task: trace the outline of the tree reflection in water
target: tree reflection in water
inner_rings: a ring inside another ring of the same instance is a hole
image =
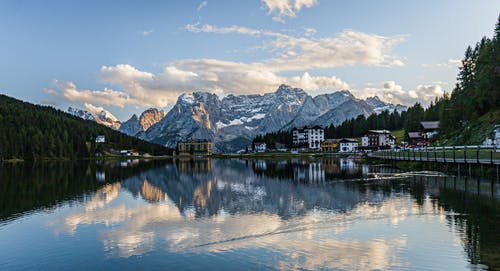
[[[101,235],[105,250],[118,257],[127,257],[144,254],[155,249],[158,242],[166,245],[172,252],[201,251],[223,251],[256,247],[265,247],[281,253],[286,260],[278,263],[283,269],[298,268],[325,268],[374,267],[382,269],[393,267],[405,268],[406,263],[394,255],[397,251],[408,247],[408,239],[389,237],[369,241],[360,239],[346,240],[337,239],[337,235],[350,230],[359,221],[385,221],[389,225],[396,226],[409,219],[427,215],[442,216],[448,223],[449,231],[459,236],[464,250],[472,264],[485,264],[491,267],[499,266],[499,254],[500,238],[498,232],[500,210],[497,184],[448,177],[422,176],[390,177],[394,169],[364,165],[348,159],[232,160],[200,159],[177,159],[165,162],[141,162],[98,164],[92,162],[43,164],[34,166],[20,165],[6,165],[0,171],[1,218],[8,221],[23,213],[43,208],[56,208],[62,204],[73,202],[84,205],[83,210],[67,215],[63,221],[65,231],[75,233],[81,225],[112,225]],[[128,194],[137,202],[125,200]],[[308,257],[305,262],[300,260],[301,255]],[[373,176],[388,176],[391,178],[373,178]]]

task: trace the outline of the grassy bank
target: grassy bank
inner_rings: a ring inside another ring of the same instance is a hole
[[[500,124],[500,110],[496,110],[488,113],[474,120],[471,120],[467,122],[462,130],[447,134],[443,134],[432,144],[438,146],[468,145],[479,145],[483,143],[486,138],[492,136],[493,129],[496,124]]]

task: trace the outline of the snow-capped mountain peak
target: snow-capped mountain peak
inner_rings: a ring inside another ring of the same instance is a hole
[[[378,114],[382,113],[383,111],[387,111],[392,112],[395,110],[400,113],[407,110],[407,107],[400,104],[393,104],[382,101],[378,96],[374,96],[366,99],[366,103],[373,107],[373,110]]]
[[[77,117],[79,117],[86,120],[90,120],[95,121],[95,118],[92,113],[89,112],[85,110],[77,109],[79,108],[68,107],[67,111],[68,113]]]
[[[180,95],[178,99],[178,103],[181,102],[187,104],[193,104],[195,103],[195,99],[193,93],[184,93]]]
[[[71,107],[68,108],[68,113],[73,115],[87,120],[91,120],[103,125],[110,127],[117,130],[120,128],[121,124],[119,120],[112,114],[108,111],[100,107],[96,107],[90,104],[85,104],[86,110],[79,109]]]

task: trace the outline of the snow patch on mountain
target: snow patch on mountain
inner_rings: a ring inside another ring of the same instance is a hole
[[[120,128],[121,124],[115,116],[108,111],[101,107],[96,107],[91,104],[85,103],[84,105],[86,110],[79,109],[71,107],[69,107],[67,111],[68,113],[81,118],[94,121],[100,124],[117,130]]]
[[[168,113],[155,119],[149,128],[138,124],[140,117],[134,116],[124,124],[122,130],[130,129],[130,134],[134,134],[140,138],[169,147],[175,148],[178,141],[194,139],[203,139],[212,140],[214,152],[233,152],[241,149],[248,145],[256,135],[285,129],[286,130],[306,125],[317,124],[324,126],[337,125],[348,119],[354,118],[361,114],[366,116],[387,109],[403,110],[405,107],[382,102],[378,97],[369,98],[365,100],[358,99],[348,90],[337,91],[312,97],[303,90],[285,85],[281,85],[275,92],[258,95],[228,95],[220,99],[217,95],[205,92],[199,92],[185,93],[179,96],[177,102]]]
[[[406,106],[400,104],[396,104],[396,105],[382,101],[378,96],[372,96],[374,97],[370,97],[365,100],[370,106],[372,106],[374,111],[378,114],[382,113],[383,111],[387,111],[391,112],[396,111],[400,113],[407,110]]]

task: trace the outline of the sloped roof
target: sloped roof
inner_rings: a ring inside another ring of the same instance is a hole
[[[439,129],[439,121],[421,121],[420,123],[423,128],[426,129]]]
[[[310,129],[317,129],[324,130],[324,128],[322,126],[318,125],[307,125],[309,126],[298,127],[300,128],[295,127],[291,130],[293,131],[294,130],[302,131]]]
[[[408,132],[409,139],[410,138],[412,139],[417,138],[421,138],[421,133],[419,132]]]
[[[338,142],[345,143],[357,143],[358,141],[357,139],[351,138],[343,138]]]
[[[390,134],[390,131],[386,130],[368,130],[368,133],[384,134]]]
[[[337,143],[342,139],[325,139],[324,142],[325,143],[333,144]]]

